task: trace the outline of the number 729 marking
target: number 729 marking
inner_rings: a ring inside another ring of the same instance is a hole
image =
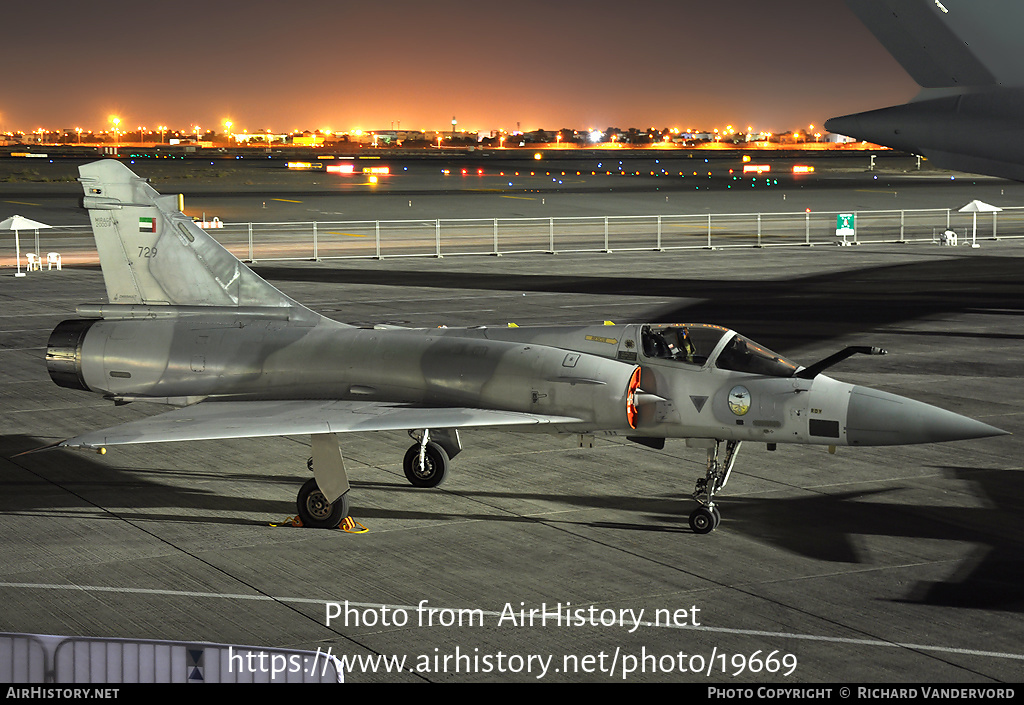
[[[139,246],[139,258],[153,258],[157,256],[157,248],[153,247]]]

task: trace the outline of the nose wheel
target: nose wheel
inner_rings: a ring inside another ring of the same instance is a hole
[[[701,534],[707,534],[714,530],[720,522],[721,518],[719,511],[716,507],[711,509],[701,506],[694,510],[689,517],[689,524],[694,533]]]

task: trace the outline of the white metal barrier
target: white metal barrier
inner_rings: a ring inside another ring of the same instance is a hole
[[[782,246],[810,246],[836,243],[837,212],[791,212],[781,213],[702,214],[528,218],[282,222],[218,223],[209,233],[241,260],[251,261],[467,255],[496,255],[522,253],[657,251]],[[850,243],[933,242],[939,233],[952,230],[962,233],[972,226],[972,215],[949,209],[855,211]],[[53,228],[40,235],[40,250],[60,252],[64,265],[98,262],[90,226]],[[1024,238],[1024,207],[1006,207],[999,213],[986,214],[978,220],[978,239]],[[14,247],[0,242],[0,266],[14,266]]]
[[[336,658],[321,652],[208,643],[56,636],[10,633],[0,633],[0,683],[108,684],[139,683],[292,683],[343,682],[344,676],[340,663]]]

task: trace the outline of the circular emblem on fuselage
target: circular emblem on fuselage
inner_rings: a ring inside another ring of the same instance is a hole
[[[750,405],[750,392],[744,387],[738,385],[732,388],[728,396],[728,405],[730,410],[737,416],[743,416],[749,411]]]

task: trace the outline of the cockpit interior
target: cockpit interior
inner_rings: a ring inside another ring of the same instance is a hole
[[[642,327],[641,336],[643,353],[647,358],[662,359],[700,367],[711,364],[720,369],[777,377],[792,377],[797,370],[798,366],[766,348],[723,327],[705,324],[650,324]],[[719,345],[727,338],[724,345]]]

